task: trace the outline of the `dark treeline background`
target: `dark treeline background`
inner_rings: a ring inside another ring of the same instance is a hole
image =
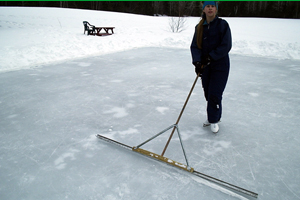
[[[55,7],[72,8],[98,10],[111,11],[149,15],[156,15],[179,16],[200,16],[202,11],[202,5],[201,1],[0,1],[0,6],[20,6],[43,7]],[[281,18],[300,18],[300,1],[220,1],[219,6],[218,15],[224,17],[258,17]]]

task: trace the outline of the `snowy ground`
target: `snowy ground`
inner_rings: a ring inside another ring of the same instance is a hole
[[[242,198],[189,174],[103,142],[94,136],[98,133],[132,146],[136,145],[175,122],[181,109],[195,77],[189,51],[189,44],[198,18],[189,18],[187,30],[178,34],[167,31],[168,18],[133,15],[119,13],[47,8],[10,8],[0,7],[0,85],[0,199],[231,199]],[[299,20],[226,18],[232,28],[233,42],[230,77],[224,96],[224,112],[219,134],[215,135],[200,125],[206,118],[203,93],[198,83],[179,125],[190,164],[196,170],[258,193],[260,199],[300,199],[300,159],[298,153],[300,149],[299,129],[300,95],[299,91],[300,75],[299,33],[300,27]],[[116,26],[116,34],[106,37],[94,37],[83,35],[82,20],[98,25]],[[177,137],[174,137],[165,155],[173,160],[184,162]],[[161,153],[169,133],[144,146],[148,150]]]
[[[143,47],[160,47],[188,49],[193,35],[195,25],[199,22],[199,17],[191,17],[187,18],[185,31],[175,34],[170,32],[168,17],[156,17],[119,13],[98,11],[52,8],[36,8],[0,7],[0,71],[4,71],[27,68],[78,58],[83,58],[128,50]],[[300,26],[299,19],[277,19],[255,18],[225,18],[229,23],[232,31],[233,43],[232,54],[246,55],[282,59],[300,59],[300,36],[299,38]],[[84,37],[83,32],[83,26],[82,22],[86,20],[97,26],[112,26],[116,27],[114,37]]]

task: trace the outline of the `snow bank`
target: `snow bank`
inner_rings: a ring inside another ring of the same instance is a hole
[[[93,56],[118,52],[141,47],[168,47],[189,49],[195,26],[200,19],[197,17],[187,17],[186,28],[182,33],[172,33],[169,28],[169,17],[159,17],[111,12],[97,11],[74,9],[52,8],[7,7],[0,7],[0,72],[34,67],[36,66],[80,58],[87,58]],[[256,56],[262,56],[283,59],[300,59],[300,39],[297,35],[300,31],[300,25],[299,20],[283,19],[239,18],[225,18],[229,23],[232,31],[233,41],[233,47],[230,54],[236,54]],[[87,36],[83,34],[83,26],[82,21],[86,21],[97,26],[116,26],[114,35],[105,37],[91,36]]]

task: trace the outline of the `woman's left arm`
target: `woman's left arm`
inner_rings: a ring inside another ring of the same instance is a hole
[[[230,28],[228,23],[224,20],[222,20],[220,24],[221,28],[220,26],[222,37],[222,39],[220,45],[209,53],[209,54],[213,60],[218,60],[222,58],[228,54],[232,46],[232,41]]]

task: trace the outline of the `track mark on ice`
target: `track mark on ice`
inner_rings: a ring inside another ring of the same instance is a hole
[[[290,192],[298,198],[300,199],[300,197],[294,192],[296,191],[293,191],[281,178],[281,181]]]
[[[249,167],[253,180],[256,180],[251,166],[250,163],[248,163]]]
[[[237,198],[243,200],[248,200],[248,198],[246,198],[238,194],[223,187],[206,180],[199,177],[198,177],[191,175],[191,178],[195,181],[199,183],[215,189],[222,192],[226,194]]]

